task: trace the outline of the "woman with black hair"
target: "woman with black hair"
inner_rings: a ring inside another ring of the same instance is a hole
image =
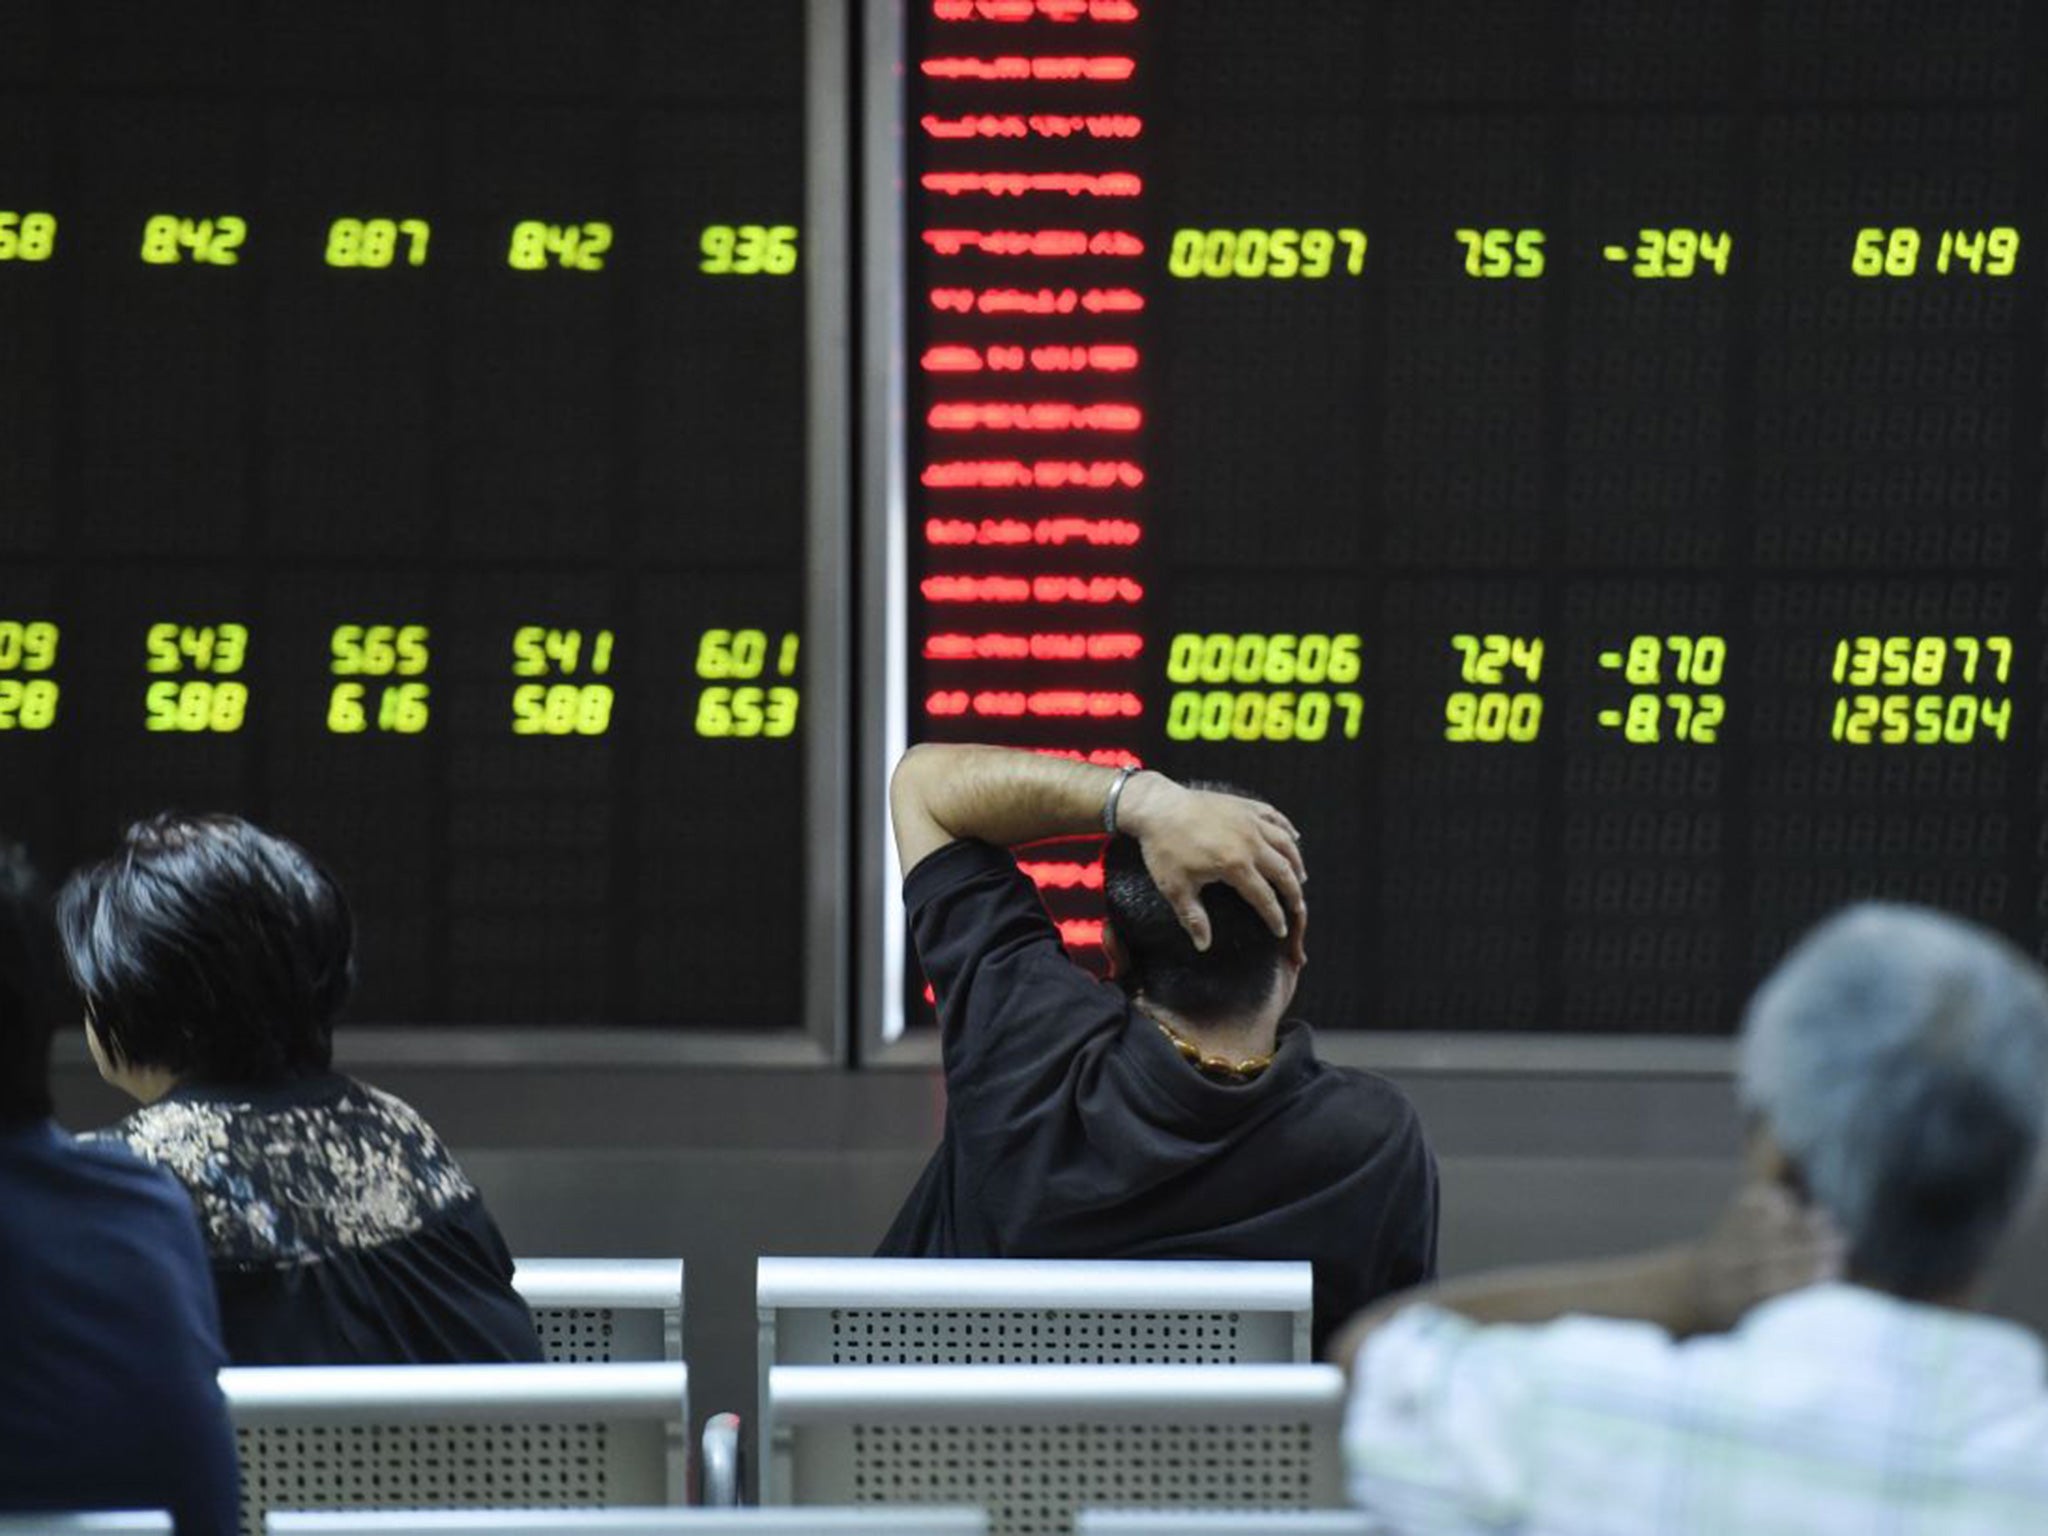
[[[332,1026],[355,981],[354,922],[339,885],[297,846],[230,815],[160,815],[130,827],[116,856],[76,873],[58,898],[58,926],[69,970],[84,999],[88,1043],[103,1077],[143,1105],[104,1134],[173,1174],[193,1200],[211,1257],[228,1355],[238,1365],[517,1361],[541,1358],[530,1311],[511,1286],[512,1257],[477,1192],[427,1123],[403,1101],[331,1070]]]

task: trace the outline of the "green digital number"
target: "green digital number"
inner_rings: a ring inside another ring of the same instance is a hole
[[[1539,736],[1544,699],[1534,692],[1461,691],[1448,695],[1445,712],[1445,740],[1458,743],[1534,742]]]
[[[1963,636],[1861,635],[1841,639],[1836,646],[1831,676],[1835,683],[1857,688],[1915,686],[1925,688],[1939,687],[1952,680],[1969,687],[1982,679],[2004,684],[2009,681],[2014,648],[2011,636]]]
[[[1985,230],[1942,230],[1935,266],[1938,273],[1963,272],[1997,277],[2010,276],[2016,268],[2020,239],[2018,230],[2011,226],[1998,226]]]
[[[22,672],[33,673],[47,672],[55,666],[60,639],[59,627],[51,621],[0,621],[0,673]]]
[[[798,263],[797,227],[792,225],[710,224],[700,234],[700,271],[716,275],[786,275],[796,271]]]
[[[507,258],[510,267],[524,271],[541,271],[553,265],[564,270],[591,272],[603,270],[605,253],[613,246],[613,227],[603,220],[560,225],[528,220],[514,225]]]
[[[218,674],[239,673],[246,657],[249,635],[245,626],[234,622],[215,625],[185,625],[161,623],[151,626],[146,635],[147,670],[153,673],[173,673],[187,671]]]
[[[1681,280],[1710,271],[1717,276],[1726,275],[1732,250],[1732,237],[1726,232],[1685,228],[1663,229],[1640,228],[1633,248],[1610,244],[1603,252],[1608,260],[1616,262],[1630,261],[1631,276],[1655,280]]]
[[[793,734],[797,723],[800,701],[799,690],[793,687],[723,686],[707,687],[700,692],[695,719],[696,735],[709,738],[784,738]]]
[[[155,265],[180,264],[188,259],[197,264],[229,266],[239,263],[239,251],[247,237],[246,221],[232,214],[197,220],[159,213],[146,221],[140,252],[143,262]]]
[[[0,261],[42,262],[53,254],[57,229],[57,220],[53,214],[38,211],[22,212],[0,210]]]
[[[430,632],[425,625],[343,624],[332,631],[330,671],[337,676],[417,676],[425,672],[430,662]]]
[[[1930,695],[1857,693],[1837,699],[1831,725],[1832,740],[1850,745],[1965,745],[1983,737],[2002,742],[2008,738],[2012,712],[2011,700],[1967,695]]]
[[[695,669],[697,677],[711,679],[752,679],[760,676],[766,664],[769,645],[766,632],[756,629],[713,629],[705,631],[700,640]]]
[[[426,264],[431,226],[424,219],[340,218],[331,223],[325,254],[326,265],[344,268],[385,269],[393,265],[403,250],[405,264],[416,268]]]
[[[613,703],[613,690],[605,684],[580,685],[564,683],[551,685],[527,684],[514,690],[512,728],[515,734],[560,736],[573,735],[594,736],[604,734],[609,727]]]
[[[1852,250],[1851,269],[1854,275],[1865,278],[1899,278],[1912,276],[1917,272],[1922,239],[1917,229],[1908,227],[1866,227],[1857,232]]]
[[[1365,231],[1353,227],[1335,228],[1256,227],[1232,229],[1181,228],[1174,232],[1168,255],[1168,274],[1178,278],[1249,279],[1322,279],[1331,275],[1338,250],[1343,250],[1343,270],[1352,277],[1362,274],[1369,242]]]
[[[327,729],[338,734],[363,734],[374,721],[377,731],[398,734],[419,734],[425,730],[430,720],[429,685],[419,681],[376,686],[374,711],[370,702],[373,686],[356,682],[337,683],[330,694]]]
[[[1599,658],[1602,668],[1622,672],[1627,682],[1638,687],[1668,682],[1714,688],[1722,680],[1728,651],[1725,637],[1714,635],[1664,635],[1644,634],[1631,637],[1625,649],[1602,652]]]
[[[1166,724],[1168,739],[1255,743],[1318,742],[1327,739],[1334,726],[1347,741],[1360,736],[1363,711],[1362,695],[1351,691],[1294,690],[1242,691],[1225,689],[1191,690],[1174,691],[1169,700]]]
[[[1630,697],[1625,711],[1602,711],[1600,724],[1611,727],[1619,723],[1626,740],[1633,744],[1656,744],[1668,739],[1697,744],[1714,744],[1718,739],[1718,728],[1725,717],[1725,701],[1720,694],[1638,693]]]
[[[513,672],[520,677],[538,677],[552,675],[572,676],[586,660],[591,674],[601,676],[608,672],[613,655],[614,637],[609,629],[595,632],[586,654],[584,631],[529,625],[517,629],[513,639]]]
[[[0,677],[0,731],[41,731],[49,729],[56,717],[60,695],[59,685],[53,680],[41,677],[22,678]]]
[[[1460,675],[1463,682],[1489,687],[1499,686],[1506,681],[1505,670],[1511,666],[1521,671],[1530,683],[1540,681],[1544,654],[1544,643],[1541,638],[1500,633],[1473,634],[1462,633],[1452,636],[1451,645],[1460,655]]]
[[[1307,685],[1356,683],[1361,673],[1361,636],[1356,633],[1330,634],[1185,632],[1174,635],[1168,648],[1166,678],[1172,683]]]
[[[1541,229],[1491,228],[1459,228],[1454,236],[1465,248],[1465,271],[1468,276],[1484,279],[1539,278],[1545,270],[1545,234]]]
[[[241,730],[245,717],[248,693],[246,685],[235,681],[188,680],[181,682],[168,679],[151,684],[146,693],[146,728],[153,732],[199,733],[232,733]]]

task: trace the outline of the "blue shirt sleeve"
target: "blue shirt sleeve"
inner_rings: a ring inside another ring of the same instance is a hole
[[[210,1267],[198,1228],[181,1189],[173,1185],[177,1206],[165,1213],[161,1242],[165,1271],[165,1301],[168,1309],[163,1338],[162,1384],[166,1463],[179,1536],[234,1536],[239,1530],[239,1473],[235,1436],[216,1374],[227,1363]]]
[[[0,1332],[0,1505],[22,1509],[169,1509],[182,1536],[234,1536],[238,1529],[238,1478],[234,1437],[216,1375],[225,1361],[209,1264],[191,1206],[176,1183],[119,1148],[79,1144],[47,1124],[0,1138],[0,1307],[9,1322]]]

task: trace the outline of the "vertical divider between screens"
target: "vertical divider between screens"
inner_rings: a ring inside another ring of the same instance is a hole
[[[81,584],[78,551],[84,460],[82,421],[84,357],[81,336],[85,298],[82,265],[69,261],[61,267],[61,383],[52,479],[53,498],[71,514],[56,518],[50,557],[58,569],[55,619],[74,636]],[[58,185],[68,188],[79,185],[81,157],[77,104],[82,66],[78,16],[71,5],[52,5],[53,53],[60,62],[64,91],[53,169]],[[85,827],[77,800],[67,802],[64,826],[44,829],[38,839],[31,827],[8,827],[8,836],[30,839],[29,852],[41,860],[41,874],[54,885],[64,873],[49,862],[54,848],[83,848],[92,834],[104,835],[106,829]],[[63,768],[68,783],[81,783],[87,764],[82,735],[75,730],[66,734]]]
[[[1549,383],[1542,405],[1542,522],[1539,534],[1539,604],[1537,629],[1550,646],[1562,649],[1566,552],[1567,451],[1572,262],[1565,258],[1549,265],[1543,315],[1543,358]],[[1554,733],[1539,745],[1537,793],[1540,807],[1536,868],[1540,886],[1559,894],[1564,889],[1564,820],[1566,744]],[[1572,169],[1576,112],[1567,110],[1550,113],[1546,151],[1549,168],[1545,227],[1550,248],[1562,255],[1572,249]],[[1541,905],[1535,972],[1541,1017],[1560,1017],[1564,1001],[1565,902],[1553,899]],[[1553,0],[1548,21],[1550,90],[1553,101],[1571,102],[1572,62],[1571,4]],[[1553,676],[1547,690],[1562,695],[1568,685]]]
[[[2013,433],[2013,481],[2023,505],[2015,511],[2021,526],[2035,529],[2030,560],[2015,572],[2020,582],[2014,605],[2016,644],[2035,661],[2016,675],[2013,700],[2017,727],[2011,749],[2017,767],[2008,780],[2009,832],[2009,931],[2035,934],[2032,950],[2036,957],[2048,956],[2044,925],[2048,920],[2048,768],[2042,755],[2048,740],[2048,661],[2041,650],[2048,627],[2048,501],[2048,283],[2037,244],[2033,261],[2021,267]],[[2022,99],[2027,103],[2020,131],[2020,164],[2038,168],[2048,161],[2048,11],[2037,5],[2026,8],[2024,24]],[[2048,234],[2048,181],[2036,172],[2028,201],[2018,211],[2023,228]]]
[[[428,391],[429,486],[426,501],[433,519],[428,585],[428,613],[433,632],[446,634],[453,629],[453,493],[450,390],[445,387]],[[431,866],[437,899],[425,904],[429,938],[431,993],[422,1001],[434,1017],[447,1017],[453,997],[451,957],[454,929],[445,895],[453,887],[454,861],[450,838],[434,841]],[[435,161],[433,169],[433,200],[435,208],[448,208],[455,179],[449,93],[453,64],[453,42],[447,9],[437,8],[433,30],[435,94]],[[448,829],[456,825],[455,766],[449,732],[430,733],[432,758],[431,787],[435,824]],[[451,378],[450,351],[451,326],[445,287],[430,284],[429,316],[433,331],[427,349],[444,384]]]
[[[847,232],[853,219],[847,0],[807,0],[805,32],[805,324],[807,433],[805,633],[811,637],[804,666],[808,719],[803,731],[805,900],[801,936],[804,960],[804,1027],[827,1062],[849,1061],[851,988],[849,932],[856,911],[848,751],[854,725],[849,598],[856,573],[852,483],[854,418],[849,406],[854,322]]]
[[[614,334],[606,463],[608,482],[603,489],[610,531],[605,584],[612,613],[622,622],[633,610],[635,552],[630,505],[639,474],[641,445],[634,405],[643,339],[634,321],[633,293],[627,284],[612,284],[606,294]],[[633,912],[640,881],[641,841],[633,835],[632,784],[646,730],[644,710],[615,711],[611,726],[613,741],[608,757],[607,906],[614,915]],[[606,1016],[617,1016],[635,991],[638,938],[633,925],[616,919],[605,924],[605,972],[611,992],[605,1003]],[[632,113],[617,113],[612,123],[611,207],[629,209],[642,172],[637,126]],[[630,71],[634,40],[623,7],[610,16],[609,49],[622,76]]]
[[[1724,929],[1721,976],[1731,1030],[1754,978],[1756,926],[1753,920],[1750,793],[1753,769],[1751,722],[1756,689],[1764,675],[1754,647],[1758,329],[1759,313],[1756,265],[1753,258],[1732,263],[1729,279],[1733,294],[1725,388],[1729,455],[1725,486],[1723,564],[1724,624],[1738,679],[1747,679],[1747,690],[1731,690],[1745,706],[1732,711],[1723,731],[1721,792],[1729,834],[1723,841],[1722,921]],[[1733,66],[1735,123],[1733,177],[1742,229],[1755,231],[1759,217],[1758,150],[1760,132],[1758,7],[1754,0],[1742,0],[1732,18],[1737,51]]]
[[[255,620],[271,587],[277,548],[267,505],[268,470],[272,451],[263,415],[269,368],[269,342],[263,322],[272,274],[262,253],[245,267],[238,293],[242,327],[241,429],[245,438],[242,542],[246,560],[239,598],[244,613]],[[261,94],[250,89],[240,97],[238,163],[243,198],[254,200],[263,193],[269,158],[267,107]],[[267,752],[244,745],[244,793],[261,824],[275,820]],[[240,32],[244,55],[242,66],[251,81],[261,78],[261,31],[256,0],[244,0]],[[267,646],[250,657],[249,669],[259,710],[278,710],[280,689],[264,686],[266,675],[277,676]]]
[[[856,878],[860,967],[857,973],[859,1008],[856,1060],[879,1060],[903,1032],[904,921],[897,893],[900,879],[888,826],[887,792],[890,769],[908,741],[906,692],[907,546],[905,473],[904,120],[905,0],[866,0],[860,7],[860,307],[859,403],[860,663],[860,718],[853,723],[857,757]]]

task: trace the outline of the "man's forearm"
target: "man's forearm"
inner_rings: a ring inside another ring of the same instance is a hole
[[[1286,817],[1268,805],[1233,795],[1191,791],[1150,770],[1129,775],[1118,799],[1117,826],[1141,843],[1148,872],[1199,952],[1210,945],[1209,919],[1200,892],[1209,883],[1224,883],[1250,903],[1277,936],[1292,935],[1298,965],[1306,919],[1299,835]],[[1119,771],[1011,749],[958,745],[928,745],[914,748],[900,761],[891,782],[891,809],[900,863],[905,872],[952,841],[970,838],[1005,846],[1100,832]]]
[[[984,746],[927,744],[913,749],[900,763],[891,783],[891,802],[903,864],[907,868],[938,847],[955,840],[972,838],[1004,846],[1099,832],[1104,802],[1117,771],[1045,755]]]
[[[1573,1313],[1651,1323],[1680,1338],[1703,1330],[1695,1252],[1688,1244],[1620,1258],[1520,1268],[1417,1288],[1377,1304],[1344,1328],[1332,1344],[1331,1357],[1348,1368],[1369,1334],[1412,1305],[1430,1304],[1483,1324],[1542,1324]]]
[[[1841,1277],[1847,1245],[1829,1215],[1774,1178],[1752,1178],[1740,1186],[1710,1231],[1699,1239],[1625,1258],[1513,1270],[1411,1291],[1383,1302],[1349,1323],[1332,1345],[1331,1357],[1349,1367],[1367,1336],[1406,1306],[1430,1302],[1481,1323],[1542,1323],[1570,1313],[1649,1322],[1678,1337],[1729,1330],[1757,1303],[1813,1283]]]

